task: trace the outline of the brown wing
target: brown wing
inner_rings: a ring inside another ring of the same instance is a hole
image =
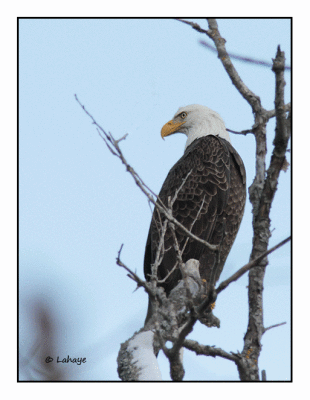
[[[180,189],[176,200],[173,205],[173,216],[196,235],[212,244],[220,243],[223,237],[223,222],[225,217],[225,236],[222,242],[222,248],[220,262],[213,274],[216,281],[219,277],[226,259],[236,235],[243,215],[245,200],[245,170],[241,158],[231,145],[225,140],[209,135],[194,141],[186,151],[184,155],[171,169],[163,185],[159,195],[164,204],[168,206],[168,198],[173,199],[176,192]],[[200,260],[200,271],[201,277],[209,281],[215,262],[214,253],[198,242],[187,238],[185,233],[179,229],[175,229],[180,249],[183,249],[183,263],[192,258]],[[163,224],[164,217],[154,210],[146,246],[144,265],[144,271],[146,279],[150,278],[151,266],[154,262]],[[158,268],[158,277],[161,281],[176,264],[177,260],[171,230],[167,229],[164,239],[164,249],[161,262]],[[177,268],[162,285],[168,294],[176,285],[181,278],[181,272]]]

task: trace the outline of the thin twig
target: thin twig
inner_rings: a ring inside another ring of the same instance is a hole
[[[275,328],[286,324],[286,322],[284,322],[270,326],[266,328],[264,328],[263,334],[264,333],[269,330]]]
[[[202,202],[195,218],[191,224],[189,231],[192,232],[193,227],[194,225],[197,221],[202,210],[203,206],[205,202],[205,194]],[[182,255],[186,247],[189,240],[189,238],[187,235],[185,242],[181,251]]]
[[[229,130],[231,129],[226,128],[227,131],[235,134],[240,134],[245,136],[246,135],[250,133],[254,134],[253,129],[245,130],[239,132],[237,131]]]
[[[152,272],[151,280],[155,280],[158,281],[157,273],[158,267],[161,263],[163,257],[164,247],[164,240],[166,232],[168,222],[167,218],[164,222],[164,223],[162,226],[160,238],[156,253],[155,260],[151,270]]]
[[[183,266],[182,254],[180,250],[178,241],[176,236],[175,229],[174,225],[171,223],[169,223],[169,227],[174,241],[174,245],[177,257],[177,259],[180,271],[181,271],[183,279],[184,279],[187,296],[188,300],[192,298],[188,282],[186,278],[186,275]]]
[[[266,117],[268,120],[276,116],[276,109],[271,110],[267,111],[266,112]],[[291,110],[291,103],[288,103],[283,106],[283,110],[286,114],[286,112],[290,112]]]
[[[130,278],[136,282],[139,288],[140,287],[144,287],[144,289],[148,292],[146,293],[152,294],[149,287],[145,281],[139,278],[140,277],[136,274],[129,268],[120,260],[120,256],[123,246],[123,244],[122,244],[119,251],[118,250],[118,255],[116,259],[116,264],[123,268],[129,273],[128,276]]]
[[[204,33],[208,35],[209,37],[209,31],[202,29],[199,25],[199,24],[189,21],[178,18],[175,18],[176,20],[191,26],[192,28],[201,33]]]
[[[169,277],[177,268],[179,264],[179,263],[177,260],[175,264],[173,267],[169,272],[162,280],[158,280],[158,283],[164,283]]]
[[[176,200],[179,193],[183,187],[191,173],[192,173],[192,171],[191,169],[183,180],[182,178],[182,183],[178,189],[177,189],[173,198],[171,201],[171,204],[170,207],[172,213],[172,207]]]
[[[250,133],[255,134],[255,129],[251,129],[239,131],[236,131],[226,128],[227,131],[235,134],[246,135]],[[268,120],[276,116],[276,109],[271,110],[265,111],[264,119]],[[291,103],[288,103],[283,106],[283,110],[285,113],[291,111]]]
[[[271,68],[272,64],[269,62],[249,57],[243,56],[237,54],[229,53],[230,58],[238,60],[244,62],[254,64],[260,66]],[[199,24],[191,21],[184,20],[179,18],[175,18],[176,20],[191,26],[192,28],[198,32],[203,33],[212,38],[211,34],[213,33],[209,30],[204,30],[206,29],[201,28]],[[217,49],[208,43],[204,41],[200,40],[199,43],[210,50],[217,53]],[[285,70],[291,70],[291,66],[285,66]]]
[[[114,139],[111,133],[108,134],[96,121],[93,116],[89,113],[79,100],[75,94],[75,98],[84,111],[92,120],[94,125],[106,136],[105,144],[108,140],[116,148],[116,153],[108,144],[108,147],[112,154],[117,156],[126,167],[126,169],[132,176],[134,180],[137,185],[147,197],[150,202],[162,213],[163,213],[168,220],[173,223],[182,230],[191,238],[207,247],[211,250],[215,251],[218,247],[217,245],[213,245],[193,234],[187,229],[175,218],[171,214],[167,208],[163,204],[160,198],[147,186],[136,172],[127,162],[118,144],[118,141]],[[155,201],[154,197],[158,199]],[[118,140],[122,140],[122,138]]]
[[[230,53],[228,53],[231,59],[234,59],[242,62],[254,64],[258,66],[260,66],[270,68],[272,67],[272,63],[261,60],[254,58],[243,56],[229,52]],[[201,40],[198,42],[203,46],[209,49],[214,52],[218,50],[206,42]],[[291,71],[291,67],[289,66],[285,66],[285,70]]]
[[[223,217],[222,234],[221,240],[219,244],[219,249],[215,252],[215,256],[214,265],[213,265],[209,280],[209,286],[210,288],[214,287],[215,283],[215,277],[216,271],[217,271],[220,264],[221,250],[223,243],[227,233],[226,230],[226,217]]]

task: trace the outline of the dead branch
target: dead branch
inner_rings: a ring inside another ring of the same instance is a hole
[[[264,67],[271,68],[272,64],[269,62],[250,57],[243,56],[233,53],[229,52],[229,55],[231,59],[239,60],[240,61],[245,63],[249,63]],[[216,48],[215,48],[206,42],[201,40],[200,39],[199,43],[206,48],[214,52],[216,52]],[[285,70],[291,71],[291,67],[286,65]]]
[[[256,172],[254,180],[249,189],[250,198],[253,208],[253,227],[254,233],[252,250],[250,260],[255,260],[267,251],[270,234],[270,220],[269,216],[271,206],[277,186],[280,170],[287,167],[285,156],[289,137],[290,114],[285,120],[287,109],[284,104],[284,88],[285,82],[284,78],[285,62],[284,53],[278,48],[277,56],[273,63],[273,70],[276,76],[276,99],[275,104],[276,132],[272,157],[266,179],[266,156],[267,152],[266,139],[266,125],[269,119],[275,112],[266,110],[262,107],[260,98],[256,95],[244,84],[233,65],[225,46],[226,41],[220,34],[216,20],[208,18],[209,29],[207,33],[214,43],[218,52],[218,56],[235,87],[252,108],[254,115],[254,124],[252,128],[256,141]],[[259,380],[258,360],[261,349],[261,338],[264,330],[263,321],[263,305],[262,301],[263,283],[267,258],[263,257],[256,267],[251,269],[249,275],[249,319],[248,328],[244,340],[244,347],[242,353],[242,359],[238,365],[240,380]]]
[[[227,288],[229,284],[235,281],[236,281],[248,271],[252,268],[256,267],[260,262],[261,260],[274,251],[282,246],[286,243],[291,240],[290,236],[259,256],[242,267],[228,279],[224,281],[217,287],[216,292],[218,294],[222,291]]]
[[[246,135],[250,133],[253,134],[255,134],[255,129],[253,129],[254,127],[252,128],[247,130],[243,130],[239,132],[226,128],[227,131],[235,134]],[[274,110],[269,110],[265,112],[265,116],[266,120],[268,120],[276,116],[276,109],[272,109]],[[283,106],[283,110],[286,114],[287,112],[290,113],[291,111],[291,103],[289,103]]]
[[[237,54],[229,53],[230,58],[238,60],[244,62],[254,64],[260,66],[271,68],[272,64],[268,62],[254,58],[243,56]],[[212,32],[210,30],[206,30],[202,28],[201,28],[199,24],[191,21],[184,20],[179,18],[175,18],[176,20],[191,26],[192,28],[198,32],[203,33],[210,37],[211,37]],[[208,43],[204,41],[200,40],[199,43],[213,52],[217,52],[217,49]],[[286,71],[287,70],[291,70],[291,67],[287,66],[285,66]]]
[[[192,28],[201,33],[205,33],[205,34],[209,35],[210,32],[201,28],[199,25],[200,24],[195,23],[191,21],[184,20],[179,18],[175,18],[176,20],[191,26]]]
[[[186,339],[183,343],[183,347],[184,347],[194,352],[198,355],[202,355],[214,357],[221,357],[228,360],[233,361],[236,363],[239,361],[239,357],[235,354],[229,353],[219,348],[213,347],[215,346],[202,345],[197,342],[197,341]]]
[[[279,174],[285,163],[285,156],[289,138],[289,133],[287,128],[284,107],[284,54],[278,49],[277,57],[274,62],[276,65],[276,99],[275,103],[276,115],[276,133],[274,143],[274,147],[266,179],[265,174],[266,140],[265,125],[262,121],[261,129],[256,131],[257,165],[256,176],[252,185],[249,189],[250,197],[253,207],[253,228],[254,232],[253,247],[250,259],[254,259],[267,250],[269,239],[271,235],[270,228],[270,212],[275,193],[277,189]],[[242,380],[252,380],[255,375],[255,380],[259,380],[259,374],[257,360],[261,350],[261,338],[264,331],[263,320],[263,280],[267,263],[267,259],[262,259],[259,265],[261,268],[252,269],[249,274],[249,322],[246,334],[244,338],[244,348],[242,354],[250,356],[244,359],[243,365],[239,369],[239,373]],[[261,149],[263,150],[260,156],[258,154]],[[278,67],[279,63],[283,67]]]
[[[157,273],[158,267],[161,263],[165,249],[164,248],[164,240],[167,228],[168,222],[167,218],[162,225],[162,227],[158,247],[156,252],[155,261],[152,268],[152,272],[151,281],[155,281],[158,282],[158,278]]]
[[[144,287],[144,288],[149,295],[154,295],[149,286],[148,283],[143,280],[139,278],[140,277],[129,268],[121,261],[120,256],[123,246],[123,244],[122,243],[120,250],[118,251],[118,255],[116,259],[116,264],[125,269],[128,273],[128,277],[133,280],[137,283],[137,287]]]
[[[280,171],[285,165],[285,155],[289,138],[290,114],[290,105],[284,105],[284,78],[285,62],[284,53],[279,49],[273,64],[276,80],[276,93],[275,110],[266,111],[261,104],[260,98],[256,95],[244,84],[233,65],[225,47],[226,40],[220,36],[216,19],[208,19],[209,29],[204,31],[196,24],[180,20],[207,35],[214,41],[220,60],[236,88],[251,106],[255,117],[255,122],[251,130],[241,132],[241,134],[254,133],[256,141],[256,176],[250,188],[250,200],[253,206],[253,220],[254,238],[250,262],[240,269],[227,280],[221,283],[215,291],[209,293],[206,299],[193,307],[192,299],[196,299],[201,290],[201,285],[186,272],[186,264],[183,272],[182,255],[175,233],[175,227],[182,229],[189,238],[198,241],[214,251],[219,249],[220,245],[212,245],[194,235],[175,219],[172,214],[172,206],[177,197],[177,193],[166,207],[155,193],[146,185],[135,171],[127,162],[119,146],[120,142],[126,138],[127,134],[117,140],[109,133],[105,132],[75,96],[76,100],[92,121],[111,153],[119,158],[133,178],[137,185],[155,207],[158,213],[163,215],[164,222],[160,219],[161,228],[160,239],[162,245],[157,251],[155,264],[159,265],[163,246],[164,236],[168,226],[174,234],[174,243],[183,277],[182,281],[171,292],[167,300],[162,288],[157,287],[158,280],[152,271],[153,286],[142,280],[120,260],[121,247],[117,259],[117,264],[125,269],[138,286],[142,286],[155,301],[156,311],[144,330],[155,330],[153,347],[162,348],[169,359],[171,367],[171,375],[174,380],[183,380],[184,371],[180,354],[182,345],[200,354],[223,357],[236,363],[241,380],[258,380],[258,359],[261,349],[261,337],[264,332],[283,323],[264,329],[262,321],[262,295],[264,274],[267,263],[267,255],[289,241],[290,237],[267,251],[270,234],[269,212],[276,189]],[[209,346],[202,346],[192,341],[184,340],[204,310],[209,307],[214,297],[249,270],[249,301],[250,305],[248,329],[244,339],[244,347],[242,353],[230,354],[220,349],[215,349]],[[276,116],[276,132],[273,152],[266,180],[266,125],[268,120]],[[169,350],[164,343],[168,340],[172,341],[173,347]],[[285,116],[289,110],[289,117]]]
[[[250,133],[254,134],[253,129],[244,130],[239,132],[238,131],[234,131],[227,128],[226,129],[227,131],[232,133],[237,134],[243,135],[245,136]]]
[[[264,328],[263,334],[264,333],[269,330],[275,328],[286,324],[286,322],[284,322],[270,326],[266,328]]]
[[[276,109],[272,109],[274,110],[270,110],[266,112],[266,117],[268,120],[276,116]],[[287,112],[290,113],[291,111],[291,103],[288,103],[283,106],[283,110],[286,114]]]
[[[118,144],[119,141],[124,139],[124,137],[118,140],[115,140],[110,132],[108,133],[99,125],[91,114],[86,110],[85,106],[81,103],[76,94],[75,97],[76,100],[84,111],[92,120],[94,125],[99,129],[101,138],[104,140],[107,146],[113,155],[117,156],[126,167],[127,172],[129,172],[137,185],[141,190],[147,197],[150,202],[162,213],[163,213],[168,220],[173,223],[182,230],[191,238],[201,243],[205,246],[214,251],[219,247],[217,245],[213,245],[202,239],[193,234],[181,224],[178,220],[173,217],[171,212],[164,205],[161,200],[143,181],[133,168],[129,165],[124,156]],[[110,143],[114,147],[115,151],[112,149]],[[154,200],[157,198],[157,201]]]
[[[261,112],[262,108],[260,98],[247,87],[242,80],[234,66],[227,51],[225,46],[226,40],[221,36],[219,32],[217,23],[215,19],[208,18],[208,22],[209,26],[208,35],[213,41],[216,47],[219,59],[220,59],[225,69],[233,84],[239,92],[251,106],[254,113]]]
[[[182,381],[185,373],[183,365],[181,358],[181,350],[183,346],[186,337],[192,330],[197,320],[194,316],[192,311],[186,323],[179,332],[177,340],[174,343],[172,348],[170,349],[165,348],[164,352],[170,363],[170,374],[173,381]]]

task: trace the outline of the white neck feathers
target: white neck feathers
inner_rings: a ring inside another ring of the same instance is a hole
[[[211,135],[218,136],[230,142],[229,134],[226,129],[225,124],[223,120],[219,114],[205,106],[199,105],[189,105],[191,106],[182,107],[176,112],[174,119],[183,112],[187,112],[186,121],[180,128],[179,132],[186,134],[187,138],[185,149],[196,139],[204,136]]]
[[[187,140],[186,142],[185,149],[196,139],[202,137],[210,135],[218,136],[225,139],[230,142],[230,138],[228,133],[226,130],[223,120],[219,119],[213,119],[209,120],[205,120],[199,125],[192,128],[189,132],[187,136]]]

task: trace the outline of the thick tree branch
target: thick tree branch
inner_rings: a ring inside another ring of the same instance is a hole
[[[251,106],[254,113],[262,113],[262,108],[260,98],[256,95],[245,85],[234,66],[226,49],[225,45],[226,41],[220,34],[218,29],[218,25],[215,19],[208,18],[208,22],[209,28],[208,32],[208,36],[212,39],[216,47],[218,54],[218,56],[221,61],[233,84],[239,92],[246,100]]]
[[[266,139],[264,117],[260,126],[261,128],[256,131],[256,148],[257,154],[256,175],[253,183],[249,189],[250,199],[253,205],[253,228],[254,232],[253,245],[251,256],[251,260],[255,259],[263,253],[267,251],[269,239],[271,235],[270,228],[270,213],[271,207],[277,187],[279,174],[281,169],[286,166],[285,159],[289,135],[286,123],[286,112],[284,104],[284,54],[278,49],[276,58],[274,61],[274,71],[276,75],[276,98],[275,102],[276,122],[276,132],[273,151],[270,164],[265,178]],[[263,281],[265,273],[265,268],[268,262],[267,258],[263,258],[259,263],[257,268],[252,269],[249,274],[249,321],[247,330],[244,340],[244,347],[242,353],[243,358],[238,367],[239,373],[241,380],[259,380],[258,359],[261,349],[261,338],[264,332],[263,315]]]
[[[232,82],[239,92],[246,100],[251,106],[254,112],[261,112],[262,108],[260,98],[251,91],[243,82],[237,71],[231,61],[230,56],[226,50],[225,44],[226,40],[221,36],[219,32],[217,23],[215,19],[209,18],[208,19],[209,30],[205,30],[201,29],[198,24],[180,19],[178,20],[191,26],[196,30],[203,33],[207,34],[210,39],[214,42],[218,56],[222,63],[226,71]]]
[[[183,380],[184,371],[180,354],[180,350],[183,345],[199,354],[211,356],[219,356],[235,362],[238,368],[240,380],[259,380],[258,359],[261,349],[261,338],[264,332],[283,323],[264,328],[262,306],[263,281],[267,260],[267,255],[289,241],[290,237],[267,251],[270,234],[270,209],[277,187],[279,172],[287,166],[285,156],[290,135],[290,104],[284,105],[284,78],[285,62],[284,53],[278,48],[277,56],[273,63],[276,80],[275,110],[266,111],[262,106],[260,98],[256,95],[244,84],[232,63],[231,58],[238,58],[227,53],[225,45],[226,40],[220,36],[216,19],[208,19],[209,30],[201,29],[199,25],[188,21],[180,20],[200,32],[208,35],[214,42],[219,57],[232,82],[240,93],[251,106],[255,117],[253,129],[235,133],[243,134],[254,133],[256,141],[256,173],[255,178],[249,190],[251,202],[253,206],[253,226],[254,232],[253,247],[249,263],[240,269],[228,279],[220,284],[214,292],[215,297],[232,282],[240,278],[245,272],[249,271],[249,324],[244,340],[244,347],[242,353],[234,354],[207,346],[201,346],[196,342],[185,339],[199,317],[199,313],[211,304],[212,296],[211,290],[207,299],[193,306],[192,299],[201,291],[201,287],[196,280],[184,273],[182,264],[180,267],[183,274],[183,279],[167,298],[162,288],[157,287],[158,280],[155,276],[151,284],[142,280],[120,260],[121,247],[117,259],[117,264],[125,269],[138,286],[142,286],[155,301],[157,308],[153,318],[143,330],[155,329],[155,334],[150,340],[159,343],[158,348],[162,348],[169,359],[171,367],[171,375],[174,380]],[[160,220],[162,240],[167,228],[172,229],[174,236],[175,246],[180,263],[183,249],[179,249],[174,229],[179,228],[183,230],[188,237],[201,243],[214,251],[218,250],[219,246],[212,245],[195,236],[173,217],[172,213],[171,200],[166,207],[155,193],[146,185],[135,171],[127,162],[120,148],[119,144],[128,134],[117,140],[109,133],[105,132],[75,96],[76,100],[95,125],[98,132],[112,154],[121,160],[139,188],[162,216]],[[276,116],[276,131],[272,156],[266,178],[266,125],[269,119]],[[163,246],[157,250],[156,264],[160,263],[160,258],[165,250]],[[168,339],[174,343],[172,349],[167,349],[165,343]],[[177,192],[172,201],[176,198]],[[193,286],[195,289],[192,295]]]
[[[250,199],[253,206],[253,228],[254,232],[253,245],[250,260],[255,260],[259,258],[258,266],[262,268],[251,268],[249,275],[249,323],[242,354],[242,361],[238,365],[239,375],[242,380],[259,380],[258,363],[257,361],[261,350],[261,337],[263,333],[263,305],[262,301],[263,283],[267,258],[261,256],[267,252],[270,234],[270,220],[269,215],[272,202],[276,189],[280,170],[288,168],[285,156],[289,136],[290,114],[290,107],[284,105],[284,77],[285,63],[284,54],[278,49],[277,56],[273,63],[273,70],[276,75],[276,93],[275,110],[267,111],[262,107],[260,98],[256,95],[245,85],[237,72],[225,47],[226,40],[220,35],[216,20],[208,18],[209,29],[203,32],[198,24],[181,21],[190,25],[195,29],[207,35],[213,40],[219,57],[233,84],[250,105],[254,114],[255,120],[252,129],[242,133],[245,134],[253,132],[256,140],[256,174],[253,182],[249,189]],[[266,124],[275,114],[277,130],[276,131],[273,154],[266,178],[266,156],[267,152],[266,139]],[[289,116],[286,120],[286,111],[289,111]]]

